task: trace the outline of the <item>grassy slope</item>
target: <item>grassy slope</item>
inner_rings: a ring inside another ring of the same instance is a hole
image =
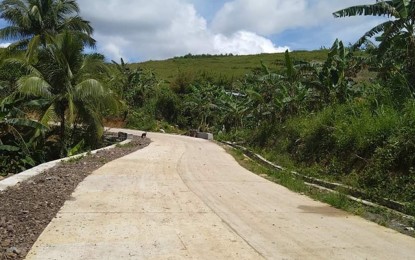
[[[188,58],[176,58],[160,61],[149,61],[141,63],[137,63],[130,65],[133,67],[139,67],[152,70],[159,78],[171,82],[181,73],[187,73],[195,75],[204,73],[215,78],[223,78],[228,80],[237,79],[256,68],[260,67],[261,61],[270,68],[280,67],[283,63],[284,59],[284,53],[278,53],[276,54],[242,55],[238,56],[210,56],[205,57],[195,56]],[[327,56],[327,50],[317,50],[315,51],[296,51],[292,52],[292,58],[295,60],[320,62],[325,60]]]

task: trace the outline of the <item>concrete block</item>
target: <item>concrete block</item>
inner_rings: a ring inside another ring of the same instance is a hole
[[[208,140],[213,140],[213,134],[204,132],[198,132],[196,137],[199,138],[205,139]]]

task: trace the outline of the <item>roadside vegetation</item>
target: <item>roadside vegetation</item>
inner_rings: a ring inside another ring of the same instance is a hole
[[[86,150],[99,146],[103,132],[102,121],[103,115],[117,110],[123,102],[107,87],[106,78],[107,73],[103,58],[99,55],[86,55],[82,53],[86,46],[93,47],[96,41],[91,37],[93,30],[89,22],[82,19],[79,15],[79,7],[75,1],[10,0],[3,0],[0,5],[1,18],[8,23],[7,27],[0,29],[0,39],[14,42],[1,52],[0,123],[0,169],[2,175],[13,174],[42,162],[73,154],[81,150]]]
[[[372,196],[386,198],[404,203],[408,212],[415,216],[415,37],[414,33],[415,1],[377,1],[373,4],[351,7],[334,13],[335,17],[369,15],[390,17],[390,20],[375,27],[360,38],[356,44],[348,46],[338,39],[330,47],[310,52],[303,51],[245,56],[221,55],[187,55],[163,61],[152,61],[136,64],[128,64],[121,60],[108,63],[101,54],[84,54],[83,49],[96,43],[91,37],[93,30],[88,22],[79,17],[79,9],[75,1],[4,0],[0,6],[1,17],[9,22],[10,26],[0,30],[0,38],[15,41],[10,47],[1,51],[0,80],[0,164],[1,174],[15,173],[43,161],[100,146],[104,122],[118,122],[131,128],[184,133],[191,129],[213,132],[218,139],[236,142],[250,148],[288,169],[295,169],[308,175],[345,184],[364,190]],[[57,2],[67,5],[64,9]]]
[[[406,211],[415,214],[415,141],[414,136],[415,108],[414,91],[415,51],[413,29],[415,1],[378,1],[374,4],[351,7],[334,13],[335,17],[366,15],[383,15],[392,19],[373,28],[353,45],[347,46],[340,40],[336,40],[330,48],[306,54],[302,52],[256,56],[256,67],[246,60],[255,58],[247,56],[238,61],[246,63],[247,71],[237,65],[239,56],[196,56],[190,55],[161,62],[147,62],[142,66],[151,67],[165,78],[161,85],[169,85],[169,90],[164,92],[165,104],[169,104],[169,118],[156,105],[160,122],[166,122],[181,129],[194,129],[213,132],[219,139],[237,142],[264,155],[270,160],[308,175],[342,183],[364,190],[373,197],[386,198],[404,203],[407,207]]]

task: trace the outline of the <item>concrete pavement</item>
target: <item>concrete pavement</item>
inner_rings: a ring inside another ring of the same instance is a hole
[[[77,188],[71,200],[66,202],[56,217],[47,227],[28,254],[26,259],[260,259],[415,259],[415,239],[349,214],[290,191],[285,188],[270,182],[240,167],[234,159],[213,142],[188,137],[149,133],[148,137],[153,141],[148,147],[107,164],[85,179]]]

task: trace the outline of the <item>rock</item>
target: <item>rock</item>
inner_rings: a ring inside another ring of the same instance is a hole
[[[6,220],[6,217],[2,217],[0,220],[0,227],[6,227],[6,222],[7,224]]]
[[[7,247],[10,246],[11,241],[9,239],[5,239],[5,240],[1,242],[1,246],[3,247]]]
[[[412,227],[405,227],[405,230],[409,231],[413,231],[411,232],[415,231],[415,229]]]
[[[16,258],[16,254],[15,254],[12,252],[7,252],[6,250],[5,258],[3,259],[15,259]]]
[[[15,254],[19,255],[21,252],[21,250],[20,250],[15,247],[11,247],[9,248],[5,251],[9,254]]]
[[[14,231],[14,227],[12,225],[8,225],[7,227],[7,231],[11,233],[15,232]]]

